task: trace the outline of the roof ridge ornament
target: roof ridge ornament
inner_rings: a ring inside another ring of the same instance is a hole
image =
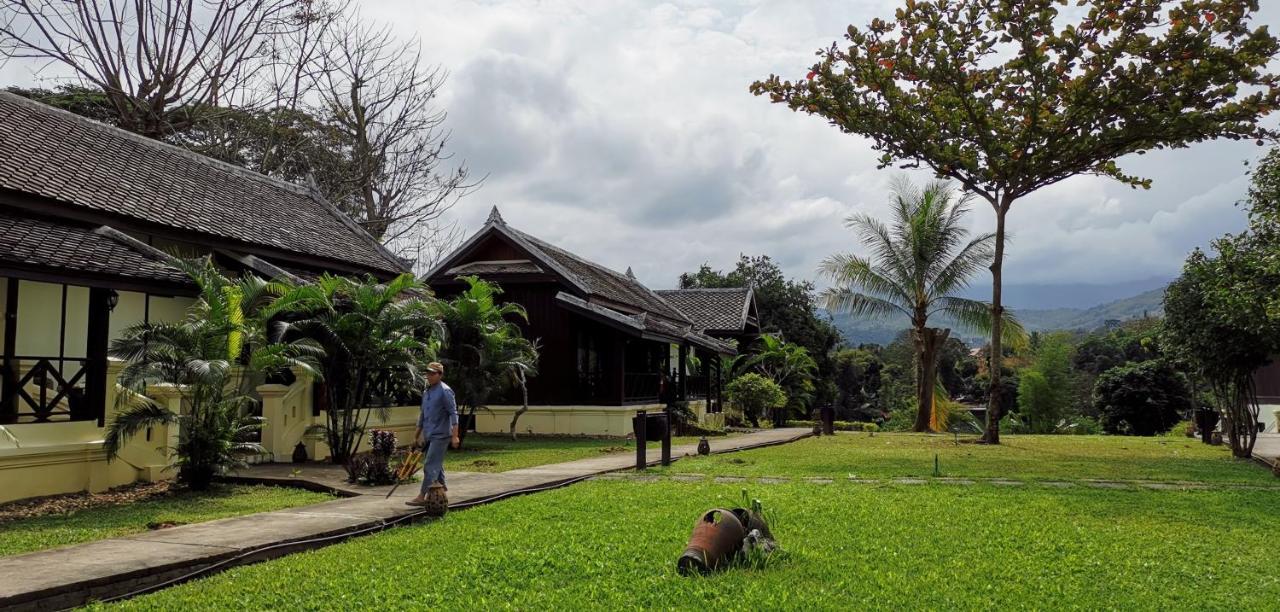
[[[489,214],[486,223],[491,224],[505,225],[505,222],[500,213],[498,207],[494,204]]]
[[[631,279],[635,280],[636,278],[632,269],[629,265],[626,270],[626,276]]]

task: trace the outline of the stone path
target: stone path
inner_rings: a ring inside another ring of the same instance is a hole
[[[1254,449],[1254,455],[1273,466],[1280,462],[1280,434],[1259,434],[1256,441]]]
[[[416,510],[403,503],[417,492],[417,484],[402,485],[390,499],[383,498],[391,487],[349,487],[332,469],[304,468],[306,480],[350,497],[302,507],[205,522],[20,555],[0,557],[0,610],[40,610],[69,608],[93,600],[123,595],[185,576],[194,571],[223,563],[218,569],[267,559],[332,543],[356,530],[373,531],[418,518]],[[464,507],[523,492],[527,489],[558,486],[603,473],[633,468],[637,457],[634,452],[494,473],[449,472],[450,507]],[[713,452],[727,452],[789,442],[811,435],[809,429],[789,428],[764,431],[710,441]],[[269,464],[250,468],[248,479],[264,482],[297,481],[292,464]],[[672,446],[672,458],[696,453],[696,444]],[[651,466],[659,461],[660,449],[650,443],[647,456]]]

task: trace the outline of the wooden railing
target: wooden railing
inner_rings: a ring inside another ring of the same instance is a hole
[[[623,402],[656,401],[659,396],[661,373],[639,373],[629,372],[624,374],[624,385]]]
[[[29,356],[15,356],[0,361],[0,423],[36,423],[90,420],[98,419],[104,406],[90,406],[86,398],[87,359]]]

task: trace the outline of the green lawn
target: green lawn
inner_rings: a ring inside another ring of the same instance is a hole
[[[204,493],[185,492],[116,506],[91,508],[66,514],[49,515],[0,523],[0,555],[10,555],[89,541],[123,536],[149,530],[148,525],[168,523],[186,524],[316,503],[333,499],[328,495],[293,488],[238,485],[224,485]]]
[[[635,452],[634,440],[615,438],[600,438],[565,436],[521,436],[514,442],[507,435],[468,434],[461,451],[446,453],[445,470],[475,472],[498,472],[615,454],[624,455]],[[672,446],[695,443],[700,439],[695,437],[673,437]],[[657,443],[650,441],[649,448],[658,448]]]
[[[951,435],[841,433],[833,437],[809,438],[792,444],[743,452],[682,459],[669,468],[675,472],[751,476],[811,476],[885,478],[933,475],[935,454],[943,477],[1005,478],[1019,480],[1095,479],[1180,481],[1280,485],[1280,481],[1253,462],[1235,460],[1224,447],[1214,447],[1183,437],[1054,436],[1004,435],[998,447],[956,442]]]
[[[122,603],[125,608],[158,610],[191,609],[521,609],[1055,609],[1273,609],[1280,596],[1280,576],[1275,567],[1275,520],[1280,494],[1267,490],[1167,491],[972,485],[753,484],[750,491],[777,514],[773,529],[788,555],[762,570],[731,570],[708,578],[681,578],[673,568],[696,516],[707,507],[732,504],[740,497],[738,485],[660,481],[594,481],[450,514],[444,521],[396,529],[316,551],[237,569]]]

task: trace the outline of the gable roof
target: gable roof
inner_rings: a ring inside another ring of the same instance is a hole
[[[632,275],[616,272],[507,225],[495,207],[483,227],[449,255],[440,261],[426,276],[428,283],[441,281],[458,273],[479,270],[498,272],[548,272],[564,281],[577,295],[562,291],[555,296],[558,303],[624,330],[647,337],[676,342],[686,340],[710,350],[728,354],[736,352],[734,345],[705,335],[701,326],[660,294],[644,286]],[[482,261],[464,263],[467,255],[493,235],[501,236],[527,253],[530,260]]]
[[[458,263],[472,248],[477,246],[487,237],[494,234],[501,235],[528,253],[530,259],[542,269],[552,272],[584,296],[599,298],[625,308],[635,309],[636,313],[648,312],[687,326],[694,324],[686,315],[634,278],[607,268],[509,226],[502,218],[495,207],[483,227],[447,257],[441,260],[426,276],[429,281],[463,266]]]
[[[646,312],[653,313],[684,324],[694,323],[685,314],[666,301],[657,293],[647,288],[636,279],[609,269],[513,228],[507,228],[538,249],[575,277],[585,288],[587,293],[605,298],[610,301]]]
[[[386,273],[406,272],[406,266],[348,217],[307,188],[259,174],[5,92],[0,94],[0,189],[35,195],[61,204],[143,224],[164,226],[235,243],[246,244],[331,261],[336,265]]]
[[[686,314],[702,329],[723,332],[743,332],[747,325],[754,297],[753,288],[747,288],[704,288],[669,290],[659,290],[655,292]]]

